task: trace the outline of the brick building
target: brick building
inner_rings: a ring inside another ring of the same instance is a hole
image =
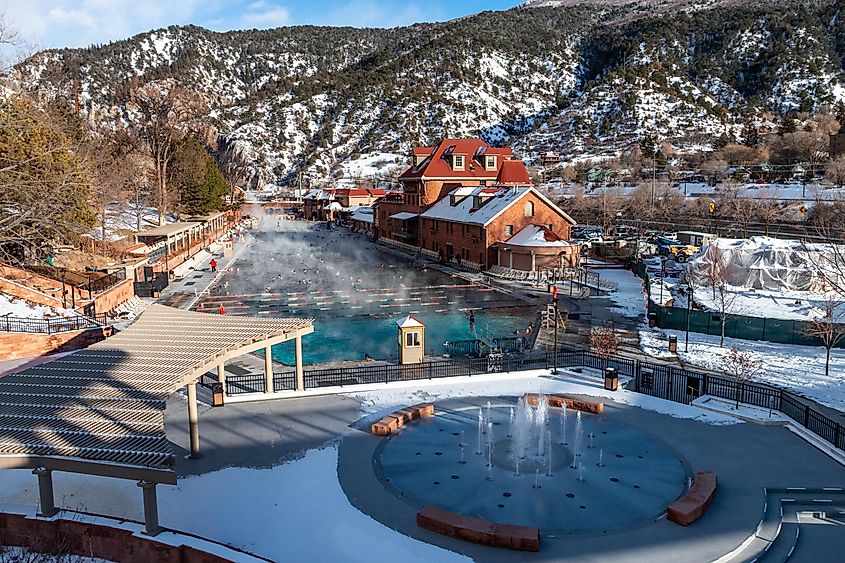
[[[307,191],[303,198],[303,210],[304,218],[308,220],[333,220],[343,216],[348,217],[357,208],[363,206],[371,206],[386,196],[386,192],[382,189],[376,188],[328,188],[326,189],[315,189]]]
[[[455,189],[419,216],[420,225],[419,246],[435,253],[447,260],[457,257],[485,269],[495,265],[527,270],[574,265],[580,247],[568,243],[571,228],[576,222],[541,193],[529,186],[464,186]],[[499,248],[503,244],[504,256]]]
[[[413,163],[398,179],[403,188],[401,198],[387,198],[376,205],[375,222],[376,237],[388,238],[412,245],[419,245],[419,215],[459,186],[506,185],[510,183],[531,183],[521,160],[516,168],[506,164],[514,159],[510,148],[493,148],[480,139],[445,139],[434,147],[417,147],[413,149]]]

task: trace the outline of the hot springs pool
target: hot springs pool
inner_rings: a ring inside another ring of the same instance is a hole
[[[397,357],[397,320],[411,313],[426,325],[426,353],[432,355],[444,354],[444,342],[477,338],[470,331],[468,313],[473,309],[476,331],[488,338],[511,336],[534,322],[537,307],[488,288],[432,270],[420,270],[381,250],[363,237],[343,231],[330,231],[311,223],[283,221],[266,232],[260,232],[231,270],[225,273],[209,294],[197,303],[195,310],[217,314],[222,306],[226,315],[254,315],[315,317],[315,332],[303,338],[304,362],[309,363],[363,359],[366,353],[372,358],[388,359]],[[293,342],[273,347],[274,360],[289,364],[294,362]]]

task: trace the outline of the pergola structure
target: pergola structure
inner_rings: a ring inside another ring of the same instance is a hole
[[[0,468],[32,468],[39,480],[40,514],[47,516],[57,512],[53,499],[52,470],[137,480],[143,491],[146,533],[154,536],[159,531],[156,494],[156,483],[175,484],[174,455],[164,432],[164,411],[167,398],[184,386],[187,390],[191,458],[200,455],[196,384],[201,375],[217,368],[219,382],[225,387],[225,361],[264,348],[267,391],[273,393],[271,346],[295,339],[297,389],[303,389],[301,337],[313,331],[313,319],[235,317],[185,311],[153,304],[128,329],[92,346],[65,357],[0,378]]]

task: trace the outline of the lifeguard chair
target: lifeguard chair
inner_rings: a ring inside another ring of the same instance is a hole
[[[424,360],[425,340],[425,325],[417,319],[409,315],[397,321],[399,330],[398,339],[400,364],[404,365],[409,364],[420,363]]]

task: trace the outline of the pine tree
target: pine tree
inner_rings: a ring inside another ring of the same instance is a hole
[[[797,131],[798,125],[797,120],[794,115],[788,114],[783,117],[781,124],[778,129],[778,135],[782,136],[786,134],[793,133]]]
[[[752,120],[748,120],[744,125],[742,134],[743,138],[743,145],[750,147],[756,147],[759,142],[759,135],[757,129]]]
[[[173,165],[174,172],[173,181],[179,191],[181,211],[189,215],[202,214],[221,209],[223,204],[222,198],[227,192],[228,187],[225,179],[217,164],[202,145],[192,137],[187,137],[177,144]]]

